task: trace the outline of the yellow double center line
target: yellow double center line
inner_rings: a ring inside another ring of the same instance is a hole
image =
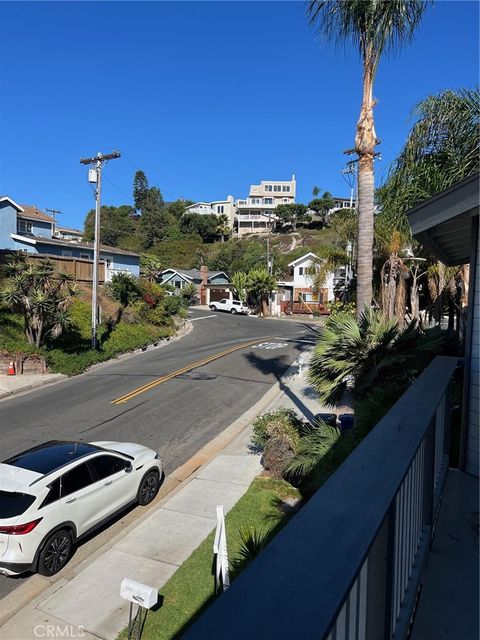
[[[113,400],[112,403],[117,405],[125,403],[139,395],[146,392],[163,383],[182,374],[221,358],[229,354],[255,344],[261,341],[272,339],[271,337],[262,337],[251,341],[237,345],[226,350],[190,364],[180,369],[165,375],[131,391],[128,393]]]

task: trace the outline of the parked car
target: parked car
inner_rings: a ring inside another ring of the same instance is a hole
[[[28,571],[36,571],[43,575],[51,576],[61,570],[69,560],[76,542],[130,504],[148,505],[155,497],[162,481],[162,464],[155,451],[140,444],[108,441],[88,443],[61,441],[50,441],[9,458],[0,464],[0,574],[15,575]]]
[[[240,313],[245,314],[249,314],[249,308],[242,302],[238,300],[222,299],[223,300],[212,302],[210,305],[210,309],[213,311],[225,311],[234,314]]]

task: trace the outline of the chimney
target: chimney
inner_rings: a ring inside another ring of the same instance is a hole
[[[200,267],[201,285],[204,285],[208,283],[208,273],[209,271],[207,266],[203,265]]]

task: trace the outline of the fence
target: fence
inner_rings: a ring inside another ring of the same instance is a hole
[[[93,261],[87,259],[63,256],[55,256],[48,254],[44,254],[24,253],[24,257],[35,260],[42,260],[47,259],[53,264],[56,271],[67,274],[73,277],[79,282],[92,282],[93,276]],[[102,260],[99,264],[99,282],[103,283],[105,276],[105,265]],[[0,256],[2,262],[6,262],[9,256]]]
[[[330,313],[324,304],[319,302],[287,301],[281,301],[281,311],[287,315],[293,314],[326,315]]]
[[[221,637],[238,638],[316,638],[324,640],[404,640],[408,635],[439,510],[448,466],[450,411],[450,383],[457,364],[456,358],[438,357],[432,363],[340,467],[250,566],[198,621],[187,634],[187,638]]]

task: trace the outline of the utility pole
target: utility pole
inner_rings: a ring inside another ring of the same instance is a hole
[[[120,158],[121,154],[116,150],[109,154],[103,154],[98,152],[96,157],[90,158],[81,158],[80,163],[86,165],[94,165],[95,168],[89,170],[89,182],[95,184],[95,198],[96,202],[95,213],[94,238],[94,258],[92,284],[92,346],[95,350],[98,346],[97,328],[99,323],[98,310],[98,291],[100,228],[101,188],[101,178],[103,165],[109,160]]]
[[[46,208],[45,211],[46,211],[52,214],[52,218],[53,217],[55,221],[56,219],[56,215],[60,214],[63,212],[60,210],[58,210]]]
[[[355,193],[355,189],[358,184],[357,180],[358,170],[358,164],[356,160],[348,161],[347,166],[342,169],[342,174],[347,183],[350,187],[350,210],[357,208],[358,197]],[[349,256],[349,262],[345,267],[346,271],[345,284],[345,288],[347,288],[353,276],[353,248],[350,242],[347,245],[347,252]],[[354,193],[355,195],[355,202],[354,199]]]

